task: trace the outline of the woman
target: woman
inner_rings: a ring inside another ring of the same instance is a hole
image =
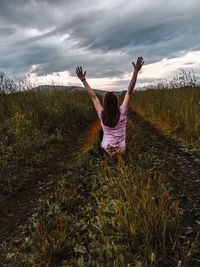
[[[83,83],[84,86],[91,98],[100,120],[102,128],[99,132],[99,142],[100,150],[105,151],[112,156],[116,154],[124,154],[126,150],[125,137],[126,139],[126,132],[127,112],[129,105],[132,93],[136,83],[138,73],[144,63],[143,59],[142,57],[138,57],[136,65],[133,61],[132,63],[134,67],[134,71],[129,85],[127,93],[126,93],[122,104],[119,107],[119,101],[118,97],[114,92],[110,92],[106,93],[103,99],[103,108],[98,98],[87,82],[85,77],[86,71],[83,73],[81,66],[76,68],[76,73],[79,78]]]

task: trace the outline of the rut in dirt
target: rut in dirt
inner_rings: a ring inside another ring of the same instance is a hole
[[[75,161],[76,159],[76,153],[93,145],[95,139],[97,135],[100,124],[98,119],[89,125],[73,144],[73,148],[68,146],[68,141],[64,144],[56,144],[51,148],[44,152],[48,158],[43,162],[37,162],[24,168],[21,175],[25,176],[24,181],[14,192],[10,192],[7,196],[1,196],[0,203],[0,243],[7,238],[10,238],[17,235],[18,227],[20,230],[20,225],[25,224],[27,220],[34,212],[35,207],[37,207],[39,198],[43,198],[47,195],[51,193],[56,183],[56,177],[67,171],[70,166],[70,162]]]
[[[59,164],[59,155],[58,151],[54,151],[53,157],[49,157],[46,162],[39,163],[35,163],[30,166],[27,166],[23,171],[22,176],[26,176],[26,180],[18,189],[13,192],[11,192],[6,196],[2,197],[0,203],[0,242],[1,242],[8,237],[11,237],[16,230],[19,225],[24,223],[30,217],[37,202],[39,198],[43,195],[48,193],[50,185],[52,186],[53,184],[52,178],[61,172]]]
[[[129,114],[130,118],[136,128],[140,128],[144,133],[146,139],[145,146],[139,148],[146,153],[151,154],[155,157],[156,156],[158,160],[156,163],[156,168],[166,174],[167,180],[169,181],[171,194],[176,197],[179,201],[179,205],[183,210],[183,224],[186,226],[190,226],[194,231],[198,231],[200,220],[200,167],[197,156],[191,152],[186,152],[182,146],[174,141],[166,138],[156,129],[147,121],[146,121],[138,114],[134,111],[130,109]]]

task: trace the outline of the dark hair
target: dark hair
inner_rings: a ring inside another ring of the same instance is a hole
[[[117,123],[119,120],[120,116],[119,101],[118,97],[115,93],[111,92],[107,92],[109,93],[106,93],[103,99],[103,105],[102,120],[104,125],[107,126],[111,127],[115,127]]]

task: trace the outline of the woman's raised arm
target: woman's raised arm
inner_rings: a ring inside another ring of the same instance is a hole
[[[144,63],[143,59],[142,57],[138,57],[136,65],[133,61],[132,63],[134,67],[134,71],[130,82],[129,85],[128,90],[124,98],[122,105],[126,107],[127,108],[128,108],[130,101],[132,93],[136,83],[138,73],[143,65]]]
[[[81,65],[79,68],[79,65],[76,69],[76,73],[79,78],[82,82],[84,86],[92,100],[95,108],[98,114],[99,110],[103,107],[102,106],[100,102],[93,89],[91,88],[86,80],[85,75],[86,75],[86,71],[83,73]]]

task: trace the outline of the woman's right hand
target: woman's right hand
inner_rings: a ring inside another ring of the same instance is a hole
[[[80,80],[86,79],[85,78],[86,72],[85,70],[84,74],[81,66],[78,66],[76,69],[76,73]]]
[[[134,67],[134,71],[139,72],[142,67],[144,63],[143,58],[142,57],[138,57],[136,65],[133,61],[132,63]]]

